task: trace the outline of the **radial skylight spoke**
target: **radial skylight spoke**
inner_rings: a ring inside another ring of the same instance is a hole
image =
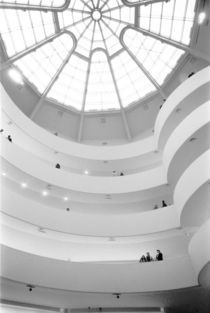
[[[88,14],[89,16],[90,12],[91,11],[79,10],[81,9],[68,8],[67,12],[68,11],[70,11],[84,14]]]
[[[104,15],[103,17],[106,19],[108,19],[112,21],[113,21],[126,25],[130,25],[130,23],[123,21],[119,20],[121,19],[112,18],[114,17],[109,17]]]
[[[91,10],[92,10],[92,8],[89,4],[88,6],[88,3],[83,0],[80,0],[83,4]],[[77,1],[78,1],[79,0],[77,0]]]
[[[109,9],[103,10],[102,9],[102,13],[108,13],[113,11],[118,10],[125,7],[123,6],[125,5],[119,5],[121,6],[117,6]]]
[[[125,132],[127,136],[128,140],[132,140],[131,139],[130,129],[129,129],[127,120],[123,106],[121,97],[116,80],[116,79],[113,68],[110,58],[109,58],[107,54],[107,59],[109,66],[110,71],[112,76],[113,81],[116,93],[119,103],[121,111],[122,116],[123,124],[125,128]],[[103,33],[102,28],[100,24],[100,30],[103,38],[104,40]],[[106,48],[107,51],[106,41],[104,39],[105,44]]]
[[[99,7],[100,0],[97,0],[96,8],[100,8]]]
[[[110,0],[105,0],[103,4],[100,6],[99,5],[101,12],[103,10],[104,6],[106,6],[109,1]]]
[[[102,51],[97,51],[92,54],[91,60],[91,66],[89,78],[87,94],[85,106],[85,111],[93,111],[91,110],[102,111],[112,109],[119,109],[120,107],[117,96],[114,86],[112,76],[110,71],[106,54]]]

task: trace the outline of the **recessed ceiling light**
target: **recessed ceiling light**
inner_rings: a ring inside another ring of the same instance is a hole
[[[193,142],[197,140],[197,138],[195,137],[191,137],[189,140],[189,142]]]
[[[89,173],[88,169],[87,171],[86,169],[84,172],[85,175],[88,175]]]
[[[10,69],[8,73],[11,79],[18,84],[22,85],[24,84],[22,76],[19,71],[15,70],[17,69],[11,68],[13,69]]]
[[[21,185],[22,188],[27,188],[27,184],[24,182],[22,182]]]
[[[3,171],[2,176],[6,176],[6,173],[4,172]]]
[[[63,198],[64,201],[68,201],[70,199],[66,196],[64,197]]]
[[[43,196],[47,196],[48,195],[48,191],[44,190],[43,189],[42,194]]]
[[[42,233],[46,233],[45,229],[42,227],[38,227],[38,231]]]
[[[200,14],[198,16],[198,24],[202,24],[204,21],[206,17],[206,13],[204,12],[200,12]]]

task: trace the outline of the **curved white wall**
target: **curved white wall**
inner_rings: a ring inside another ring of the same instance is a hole
[[[197,282],[189,257],[185,256],[160,262],[143,263],[115,264],[79,263],[60,261],[40,257],[25,253],[5,247],[2,250],[4,257],[1,269],[1,274],[3,271],[3,276],[16,281],[22,281],[26,283],[30,282],[36,286],[42,286],[59,289],[79,291],[106,292],[110,293],[117,292],[139,292],[167,290],[192,286],[197,284]]]
[[[164,260],[174,259],[178,256],[186,255],[187,251],[187,240],[185,240],[185,236],[181,230],[170,231],[160,234],[145,236],[122,238],[117,238],[113,241],[110,241],[109,238],[89,238],[72,236],[65,234],[47,230],[43,233],[39,232],[37,228],[30,225],[25,226],[23,222],[15,221],[15,225],[9,221],[9,225],[6,225],[7,220],[1,227],[2,233],[1,243],[8,247],[36,255],[58,260],[70,260],[74,262],[101,262],[105,263],[110,262],[114,263],[119,262],[123,263],[131,261],[138,262],[138,261],[142,255],[149,251],[154,258],[156,254],[156,249],[160,249],[164,255]]]
[[[174,193],[174,204],[181,222],[182,219],[182,215],[185,208],[185,205],[192,195],[204,184],[210,179],[210,162],[209,164],[210,156],[210,150],[209,150],[204,153],[189,166],[185,171],[179,180],[175,188]],[[202,213],[202,208],[203,207],[199,208],[201,215]],[[192,213],[188,211],[189,215]]]
[[[157,210],[153,210],[146,212],[108,215],[92,214],[82,214],[75,211],[68,212],[50,207],[28,198],[24,196],[24,194],[14,192],[8,189],[2,197],[1,206],[1,210],[7,214],[45,228],[70,233],[77,235],[96,236],[103,236],[107,237],[112,236],[132,236],[149,234],[166,231],[180,226],[177,213],[173,206],[164,207]]]
[[[210,244],[210,219],[203,224],[197,232],[192,238],[189,244],[189,252],[195,272],[198,278],[200,272],[203,268],[210,260],[210,248],[209,250]]]
[[[84,175],[67,172],[61,170],[59,171],[42,160],[37,158],[37,157],[6,140],[2,140],[2,149],[1,154],[7,161],[28,174],[41,180],[46,181],[52,185],[67,189],[88,193],[99,193],[103,194],[128,193],[147,189],[166,184],[166,180],[164,175],[162,166],[146,171],[121,177],[100,177]]]
[[[161,136],[167,122],[176,109],[185,98],[202,86],[210,82],[210,67],[206,67],[206,68],[200,71],[194,75],[189,79],[185,80],[168,98],[161,109],[157,117],[155,124],[155,141],[157,149],[160,145]],[[194,99],[192,97],[191,102],[187,102],[188,108],[194,108],[200,105],[200,103],[194,103]],[[209,89],[208,84],[206,90],[209,99]],[[198,99],[202,99],[202,93],[199,92],[200,97]]]
[[[169,138],[164,148],[163,153],[163,164],[166,172],[167,178],[169,175],[168,171],[170,166],[173,161],[173,159],[179,149],[183,146],[186,141],[190,139],[193,134],[201,128],[209,123],[210,121],[209,111],[210,101],[208,101],[200,106],[196,109],[183,120],[177,127]],[[201,138],[201,140],[206,140],[208,143],[208,138]],[[181,164],[177,164],[177,167],[181,166]]]

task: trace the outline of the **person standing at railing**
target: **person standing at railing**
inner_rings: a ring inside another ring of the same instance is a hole
[[[161,251],[159,250],[155,250],[157,251],[156,260],[158,261],[162,261],[163,259],[163,255]]]

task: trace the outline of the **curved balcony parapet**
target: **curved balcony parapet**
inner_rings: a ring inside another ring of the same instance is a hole
[[[174,204],[178,214],[180,220],[181,226],[182,224],[183,215],[185,222],[185,226],[187,226],[187,221],[189,218],[189,222],[193,218],[192,214],[198,214],[199,222],[203,221],[209,215],[209,211],[206,206],[206,204],[202,202],[197,201],[197,205],[192,203],[193,204],[187,207],[187,203],[191,197],[195,196],[196,192],[200,190],[200,188],[207,186],[207,190],[209,185],[208,183],[210,179],[210,165],[209,161],[210,157],[210,149],[204,153],[191,164],[185,171],[177,183],[174,192]],[[206,194],[207,191],[204,190]],[[187,210],[187,212],[184,211]]]
[[[177,175],[181,175],[186,168],[190,165],[194,158],[203,152],[204,149],[210,149],[209,136],[209,125],[210,120],[209,115],[209,111],[210,101],[203,104],[197,108],[182,121],[177,127],[171,135],[168,140],[164,148],[163,153],[163,164],[165,169],[168,182],[170,183],[170,176],[173,176],[173,181],[178,179]],[[201,138],[199,138],[200,144],[196,146],[194,153],[190,154],[186,154],[189,149],[189,141],[193,138],[195,138],[191,141],[198,139],[193,135],[199,131],[203,133],[200,134]],[[173,173],[170,175],[171,169]],[[202,137],[206,135],[206,138]]]
[[[166,184],[166,179],[163,171],[163,167],[161,166],[142,172],[129,175],[114,177],[103,177],[83,175],[63,171],[59,171],[55,168],[49,165],[44,161],[38,158],[27,151],[8,141],[0,139],[2,140],[2,148],[1,155],[10,163],[19,169],[28,174],[49,184],[70,190],[78,191],[87,193],[104,194],[116,194],[133,192],[152,188]]]
[[[185,255],[172,259],[166,260],[159,262],[138,263],[118,264],[77,263],[69,261],[58,261],[33,255],[9,248],[3,246],[2,251],[4,255],[1,268],[1,276],[13,280],[21,282],[29,282],[34,285],[66,290],[92,292],[106,292],[110,293],[119,292],[144,292],[151,291],[170,290],[180,288],[184,288],[197,285],[197,280],[193,270],[189,256]]]
[[[24,193],[18,193],[8,189],[3,189],[1,205],[2,206],[1,210],[8,215],[8,225],[13,225],[12,217],[16,218],[19,222],[23,221],[22,229],[27,229],[27,222],[37,233],[37,228],[40,227],[45,228],[53,238],[66,238],[69,240],[82,241],[87,240],[91,241],[108,242],[113,238],[117,237],[118,242],[127,242],[136,241],[135,237],[154,234],[172,230],[180,227],[178,216],[176,211],[173,205],[161,208],[157,210],[152,210],[147,212],[120,214],[86,214],[80,213],[75,210],[68,212],[39,203],[38,202],[26,197]]]
[[[210,66],[200,71],[194,75],[190,78],[184,81],[168,98],[162,107],[157,117],[154,128],[155,140],[156,149],[162,149],[163,145],[168,137],[182,120],[195,109],[199,106],[205,102],[209,100],[209,93],[210,71]]]
[[[210,248],[209,250],[210,244],[210,219],[208,219],[199,229],[192,238],[189,244],[189,252],[196,275],[198,278],[202,271],[205,267],[210,261]]]
[[[36,124],[27,117],[14,103],[8,95],[3,86],[0,83],[0,89],[2,106],[3,110],[7,116],[9,116],[10,120],[20,127],[23,131],[25,133],[34,140],[45,147],[64,154],[65,155],[69,155],[77,158],[95,160],[116,160],[127,159],[135,157],[149,153],[154,151],[154,140],[153,136],[143,139],[139,141],[123,145],[113,146],[94,146],[78,143],[61,138],[54,135]]]

